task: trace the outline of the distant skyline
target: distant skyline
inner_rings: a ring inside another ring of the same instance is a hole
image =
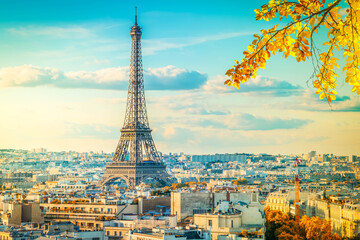
[[[183,1],[179,2],[157,1],[70,1],[54,2],[44,1],[28,2],[0,1],[0,148],[30,149],[43,147],[51,151],[71,150],[80,151],[100,151],[113,152],[119,139],[125,113],[130,55],[130,29],[134,22],[134,7],[138,6],[138,23],[143,29],[142,42],[146,97],[150,126],[157,149],[162,152],[183,152],[191,154],[232,153],[240,152],[278,154],[306,153],[312,150],[340,155],[359,154],[360,132],[360,98],[345,84],[341,73],[339,80],[339,100],[329,106],[325,101],[319,100],[308,80],[312,73],[312,62],[297,63],[295,59],[283,59],[280,54],[271,59],[266,69],[258,72],[259,76],[236,90],[223,85],[226,70],[231,67],[235,59],[241,59],[243,51],[252,40],[252,35],[275,22],[255,22],[254,9],[267,2],[262,0],[245,3],[241,1]]]
[[[279,153],[277,154],[271,154],[263,152],[256,153],[248,152],[239,152],[217,153],[212,153],[196,154],[192,154],[184,152],[161,152],[162,155],[176,154],[178,155],[182,153],[187,156],[192,155],[221,155],[225,154],[234,155],[238,154],[259,155],[287,156],[294,155],[298,155],[311,154],[309,153],[315,151],[315,155],[315,156],[328,155],[332,155],[336,157],[349,157],[350,155],[354,155],[358,156],[359,154],[342,155],[338,155],[330,153],[326,153],[318,152],[316,150],[312,150],[312,151],[302,153],[292,154],[293,153],[287,154],[283,154]],[[61,150],[57,151],[52,151],[45,148],[39,147],[40,148],[26,149],[0,149],[0,150],[29,151],[27,152],[38,153],[64,153],[75,152],[79,154],[93,153],[94,154],[106,154],[104,155],[114,154],[114,151],[109,151],[99,150],[95,151],[91,150],[87,151]]]

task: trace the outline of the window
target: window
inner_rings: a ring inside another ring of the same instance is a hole
[[[110,234],[110,232],[108,230],[107,233],[108,237]]]
[[[233,225],[233,220],[231,220],[231,228],[235,227]]]
[[[212,226],[212,220],[208,220],[208,225],[211,226]]]

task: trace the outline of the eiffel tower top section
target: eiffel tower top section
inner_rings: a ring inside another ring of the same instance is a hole
[[[142,34],[141,27],[137,23],[137,14],[135,11],[135,23],[131,30],[130,34],[132,39],[131,56],[129,78],[129,85],[128,90],[127,105],[123,130],[146,130],[150,131],[149,126],[147,115],[145,98],[144,89],[144,82],[142,61],[141,48],[141,38]]]
[[[131,29],[130,35],[131,35],[133,39],[135,37],[133,36],[137,36],[139,37],[139,41],[142,34],[141,29],[141,28],[137,23],[137,7],[135,7],[135,23],[133,27]]]

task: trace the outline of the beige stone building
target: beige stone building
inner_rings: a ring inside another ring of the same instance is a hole
[[[206,192],[208,191],[200,192],[185,192],[182,191],[178,192],[171,192],[171,214],[177,216],[177,221],[180,222],[184,221],[184,219],[188,217],[192,217],[194,214],[201,213],[213,212],[217,205],[222,201],[228,201],[234,203],[243,202],[248,204],[254,200],[258,201],[257,200],[257,193],[239,192],[231,192],[227,191],[217,192]]]
[[[102,230],[104,226],[104,222],[117,219],[121,219],[122,215],[126,213],[137,214],[138,212],[138,205],[129,204],[123,205],[112,204],[94,203],[80,202],[82,201],[67,203],[59,203],[55,201],[51,203],[41,203],[41,209],[45,214],[44,218],[45,222],[56,221],[69,221],[78,226],[79,226],[80,230],[88,230],[95,231]]]
[[[175,228],[177,225],[177,221],[176,216],[172,215],[167,216],[161,215],[136,215],[128,216],[124,215],[123,219],[118,221],[119,224],[123,226],[133,230],[141,229],[164,228],[162,229],[171,228]]]
[[[23,223],[36,223],[38,224],[43,223],[43,218],[40,209],[40,204],[37,202],[14,201],[13,201],[6,201],[2,203],[2,212],[1,210],[2,220],[3,224],[6,225],[18,227]]]
[[[138,198],[138,202],[139,214],[145,213],[152,210],[156,210],[159,205],[164,207],[166,208],[170,208],[171,206],[171,200],[170,196],[153,196],[155,197],[143,198],[144,197]]]
[[[282,193],[284,192],[279,191],[278,192],[274,192],[269,194],[266,200],[266,207],[268,207],[272,210],[278,210],[286,214],[290,213],[290,193],[288,192]]]
[[[290,214],[294,215],[295,213],[294,203],[295,197],[295,193],[292,189],[291,191],[278,191],[270,193],[267,197],[266,200],[265,206],[270,208],[272,210],[278,210],[286,214]],[[304,215],[305,213],[305,207],[308,197],[310,193],[306,192],[300,192],[299,194],[300,206],[300,216]]]
[[[205,211],[211,210],[212,204],[213,199],[211,193],[207,192],[171,192],[171,214],[177,216],[177,221],[180,222],[189,216],[193,216],[194,212],[194,209],[202,209]]]
[[[202,229],[211,230],[211,239],[218,239],[219,234],[220,235],[228,235],[231,233],[236,232],[240,232],[243,230],[242,225],[242,216],[241,212],[235,212],[237,213],[215,214],[195,214],[194,217],[194,224],[198,226],[198,227]]]
[[[336,197],[329,197],[329,199],[325,199],[319,196],[313,196],[309,198],[307,206],[306,213],[309,217],[316,216],[331,221],[332,232],[336,233],[342,237],[352,237],[360,233],[360,204],[356,203],[346,202],[342,201]]]
[[[104,227],[104,231],[105,235],[108,239],[109,240],[113,240],[128,239],[128,234],[130,230],[130,228],[124,227],[110,226],[106,226],[108,227]]]
[[[254,239],[264,239],[264,235],[265,231],[264,225],[265,221],[264,216],[256,202],[254,202],[248,205],[246,204],[236,204],[234,205],[227,201],[222,201],[216,208],[215,213],[197,214],[194,215],[194,224],[200,228],[206,230],[211,231],[211,240],[217,240],[224,236],[228,237],[231,235],[235,236],[245,232],[253,234]]]
[[[17,229],[17,231],[7,230],[0,231],[0,239],[3,240],[33,240],[38,238],[41,237],[42,230],[33,230],[21,229]]]
[[[130,231],[128,235],[128,239],[131,240],[196,240],[194,239],[201,240],[210,240],[210,235],[208,231],[194,230],[186,229],[182,230],[176,229],[152,229],[152,231],[150,232],[136,232]]]
[[[158,229],[174,229],[177,225],[176,216],[172,216],[152,215],[153,216],[147,215],[124,215],[123,220],[112,221],[109,226],[104,227],[104,231],[109,240],[113,240],[125,238],[127,239],[129,231],[149,229],[157,228]]]
[[[342,209],[341,210],[341,218],[340,223],[341,229],[341,233],[343,237],[349,237],[354,236],[360,233],[360,204],[344,204]],[[337,212],[339,216],[340,215],[339,210]]]

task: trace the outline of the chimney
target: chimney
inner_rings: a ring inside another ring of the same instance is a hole
[[[228,190],[226,193],[226,201],[229,201],[230,203],[230,192]]]

